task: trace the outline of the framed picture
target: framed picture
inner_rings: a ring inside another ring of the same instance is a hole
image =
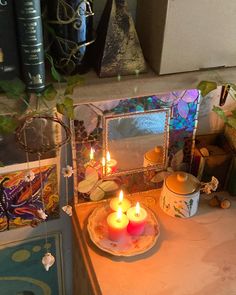
[[[0,232],[8,229],[17,228],[21,226],[29,225],[36,226],[37,222],[41,222],[40,216],[38,214],[38,210],[42,209],[48,215],[47,220],[59,218],[59,205],[58,182],[58,171],[57,158],[42,160],[41,159],[40,166],[38,161],[34,162],[12,165],[0,168]],[[29,175],[31,179],[28,179]]]
[[[61,247],[61,234],[58,233],[48,235],[47,241],[42,237],[37,237],[30,239],[15,242],[3,245],[0,246],[0,263],[2,267],[0,269],[0,285],[1,295],[8,295],[12,294],[19,295],[64,295],[65,293],[64,289]],[[55,264],[47,271],[46,271],[41,261],[47,249],[55,258]]]

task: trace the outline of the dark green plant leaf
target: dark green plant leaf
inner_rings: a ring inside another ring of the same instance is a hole
[[[202,81],[198,84],[197,89],[201,91],[201,95],[204,97],[205,96],[213,90],[217,88],[217,84],[216,82],[208,81]]]
[[[214,105],[212,111],[214,111],[226,124],[228,120],[228,118],[225,113],[222,109],[222,108],[215,106]]]
[[[236,128],[236,118],[230,117],[228,117],[228,119],[227,124],[234,128],[235,130]]]
[[[84,82],[84,78],[77,74],[78,75],[71,76],[67,78],[66,77],[67,82],[67,86],[65,90],[64,95],[72,95],[75,87],[79,86],[80,85]]]
[[[0,160],[0,167],[4,167],[4,165]]]
[[[13,133],[18,125],[18,121],[14,118],[9,116],[0,116],[0,133],[2,134]]]
[[[57,110],[60,113],[68,117],[68,118],[72,119],[74,118],[74,114],[73,101],[70,97],[66,97],[62,103],[60,103],[56,104]]]
[[[20,79],[16,78],[12,80],[0,80],[0,87],[4,92],[8,98],[13,99],[19,99],[21,95],[25,92],[25,85]]]
[[[54,65],[54,62],[52,57],[48,54],[46,54],[46,57],[50,63],[51,67],[51,72],[53,79],[59,82],[63,81],[63,78],[56,69]]]
[[[52,100],[56,99],[58,93],[56,89],[55,89],[53,85],[48,85],[50,86],[47,86],[45,90],[44,90],[42,94],[43,98],[44,99],[48,101],[52,101]]]

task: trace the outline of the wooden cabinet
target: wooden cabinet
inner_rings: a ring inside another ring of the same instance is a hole
[[[207,68],[236,66],[236,61],[235,57],[236,47],[235,29],[236,25],[236,2],[229,0],[213,0],[209,1],[203,0],[137,0],[137,30],[144,55],[152,68],[159,74],[164,74],[191,71]]]

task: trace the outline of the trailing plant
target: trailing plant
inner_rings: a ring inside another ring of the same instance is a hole
[[[225,124],[235,129],[236,129],[236,107],[229,112],[231,113],[226,113],[222,108],[217,106],[213,106],[213,111],[223,120]],[[203,97],[205,96],[218,87],[217,82],[211,81],[201,81],[196,88],[200,90]],[[227,97],[229,94],[236,103],[236,84],[230,83],[221,83],[222,89],[223,90],[220,96]]]
[[[0,89],[9,100],[14,100],[15,102],[19,102],[19,106],[16,111],[9,108],[9,113],[12,115],[0,115],[0,134],[13,133],[21,121],[27,116],[40,114],[51,113],[56,109],[59,113],[73,120],[74,116],[73,105],[73,100],[72,96],[75,88],[83,82],[83,78],[79,75],[77,75],[66,77],[61,76],[55,68],[52,57],[50,55],[46,55],[50,65],[51,76],[56,83],[49,83],[42,92],[35,94],[31,94],[27,92],[26,85],[18,78],[11,80],[0,80]],[[31,102],[32,98],[35,100],[34,108]],[[3,103],[0,99],[0,105]],[[6,109],[6,102],[5,107]]]

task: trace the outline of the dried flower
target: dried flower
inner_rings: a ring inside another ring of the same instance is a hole
[[[66,167],[62,169],[62,173],[64,177],[71,177],[74,172],[72,167],[69,165],[66,166]]]
[[[213,191],[216,191],[217,188],[219,183],[218,179],[213,176],[210,182],[206,183],[202,183],[203,187],[201,189],[204,193],[209,194]]]
[[[65,205],[67,206],[63,206],[62,209],[64,212],[70,216],[72,216],[72,207],[69,205]]]
[[[35,176],[34,172],[32,170],[28,170],[25,174],[25,177],[24,178],[26,182],[32,182],[30,181],[34,180]]]
[[[38,215],[41,219],[46,220],[48,216],[42,209],[38,209],[40,210],[37,210]]]
[[[50,267],[54,264],[55,260],[54,256],[51,253],[47,252],[42,259],[42,264],[43,264],[45,269],[47,270],[45,271],[48,271]]]

